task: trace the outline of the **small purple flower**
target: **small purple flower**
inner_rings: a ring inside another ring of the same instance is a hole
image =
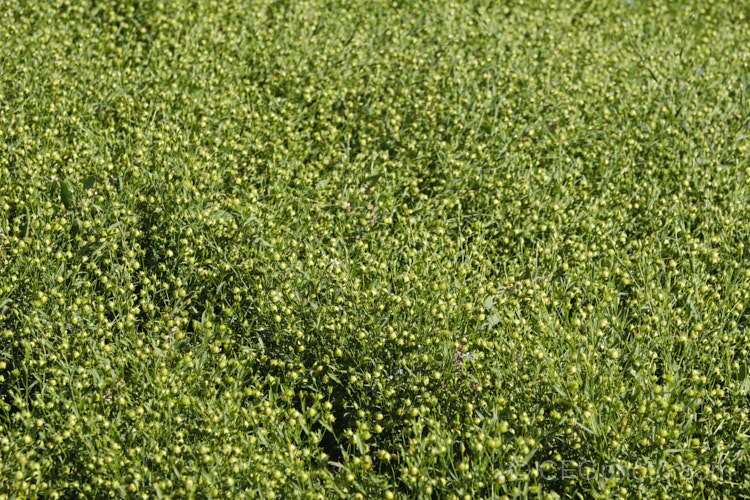
[[[455,350],[456,356],[454,363],[454,367],[463,367],[463,360],[466,359],[473,360],[477,359],[477,356],[469,352],[465,353],[461,351],[465,348],[463,344],[459,344],[459,348]]]
[[[457,349],[456,352],[456,358],[454,362],[454,366],[457,367],[462,367],[463,365],[463,355],[460,350],[461,349]]]

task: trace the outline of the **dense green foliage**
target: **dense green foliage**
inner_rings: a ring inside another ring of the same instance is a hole
[[[0,497],[227,497],[247,498],[728,497],[748,494],[750,235],[750,7],[745,1],[544,1],[303,1],[0,0]]]

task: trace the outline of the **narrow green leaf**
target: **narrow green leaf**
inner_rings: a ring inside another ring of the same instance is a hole
[[[63,180],[60,182],[61,192],[61,199],[64,206],[67,210],[74,210],[74,200],[73,195],[67,182]]]
[[[97,176],[93,175],[91,175],[85,179],[83,184],[83,188],[84,190],[88,190],[92,188],[98,180]]]
[[[81,229],[81,224],[80,220],[76,217],[71,224],[70,235],[71,238],[74,238],[80,233]]]
[[[378,173],[367,177],[365,179],[365,183],[366,183],[370,186],[374,185],[382,176],[382,173]]]

